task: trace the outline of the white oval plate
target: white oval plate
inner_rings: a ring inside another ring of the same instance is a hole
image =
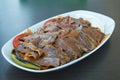
[[[94,52],[98,49],[109,39],[113,32],[115,27],[115,23],[113,19],[107,16],[103,15],[102,14],[90,11],[82,10],[78,10],[76,11],[69,12],[62,14],[58,15],[54,17],[51,18],[54,18],[60,16],[69,16],[73,17],[78,18],[82,17],[83,18],[90,21],[94,27],[98,27],[101,28],[102,32],[106,34],[109,34],[100,45],[90,52],[77,59],[70,62],[61,66],[54,68],[46,70],[35,70],[27,68],[20,66],[12,61],[10,54],[12,49],[13,49],[12,41],[15,36],[6,43],[2,48],[2,53],[5,59],[14,66],[23,70],[31,72],[39,73],[52,71],[60,69],[66,67],[75,63],[85,58]],[[42,27],[45,21],[49,20],[47,19],[34,25],[29,28],[30,29],[34,32],[35,31],[36,31],[38,27]],[[25,29],[24,31],[20,32],[22,33],[26,31]]]

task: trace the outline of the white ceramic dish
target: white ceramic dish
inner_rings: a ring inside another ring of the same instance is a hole
[[[68,16],[68,15],[72,17],[79,18],[81,17],[88,20],[92,23],[93,26],[101,28],[102,32],[106,34],[109,34],[101,44],[92,51],[86,54],[79,58],[68,63],[58,67],[46,70],[35,70],[27,68],[20,66],[12,61],[11,56],[10,58],[10,53],[13,48],[12,41],[14,37],[7,42],[2,48],[2,53],[5,59],[11,64],[16,67],[26,71],[38,73],[47,72],[56,70],[66,67],[75,63],[85,58],[94,52],[98,49],[109,39],[113,32],[115,27],[115,23],[113,19],[107,16],[103,15],[99,13],[89,11],[81,10],[76,10],[78,11],[74,11],[62,14],[56,16],[54,17],[61,16]],[[47,20],[49,19],[47,19],[34,25],[29,28],[30,29],[33,31],[37,31],[35,30],[39,27],[42,27],[43,23]],[[22,33],[26,31],[25,29],[23,32],[20,33]],[[53,16],[52,18],[54,18]]]

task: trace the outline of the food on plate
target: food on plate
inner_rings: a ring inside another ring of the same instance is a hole
[[[33,32],[29,30],[21,34],[16,36],[13,40],[13,44],[14,48],[11,55],[15,63],[16,63],[22,66],[33,69],[38,69],[43,70],[57,67],[61,65],[63,65],[80,57],[96,48],[102,41],[105,37],[105,34],[101,32],[101,31],[99,28],[93,27],[91,23],[89,21],[85,20],[82,18],[75,18],[68,16],[64,17],[59,17],[51,19],[45,22],[42,28],[36,30],[38,31],[34,32]]]
[[[12,50],[12,55],[11,53],[12,60],[16,63],[20,65],[28,68],[34,69],[38,70],[36,69],[40,69],[40,66],[34,64],[26,61],[24,59],[20,59],[22,58],[16,55],[19,55],[14,51],[16,50]]]

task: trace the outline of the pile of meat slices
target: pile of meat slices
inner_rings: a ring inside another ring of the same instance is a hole
[[[92,27],[90,22],[81,18],[78,19],[70,17],[71,16],[65,16],[67,17],[62,17],[54,18],[45,22],[44,26],[40,29],[39,29],[35,32],[28,36],[24,37],[20,39],[20,43],[16,50],[22,53],[28,53],[29,56],[26,58],[24,59],[29,61],[31,61],[30,62],[38,64],[42,67],[44,67],[41,69],[46,69],[56,67],[67,63],[80,57],[84,54],[91,51],[97,47],[101,42],[104,39],[105,35],[105,34],[101,32],[99,28],[96,28]]]

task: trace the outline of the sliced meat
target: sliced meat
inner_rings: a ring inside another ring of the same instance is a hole
[[[34,59],[36,59],[42,56],[43,54],[43,53],[42,49],[38,48],[34,45],[32,43],[22,42],[21,42],[19,46],[16,48],[18,51],[26,54],[26,53],[30,55],[31,57],[32,55]]]
[[[77,58],[80,53],[78,48],[74,45],[73,44],[75,43],[72,42],[70,43],[69,39],[65,38],[67,39],[63,38],[65,39],[61,38],[63,39],[58,39],[55,44],[57,44],[55,45],[61,48],[66,52],[70,59],[71,60],[73,60]],[[67,43],[67,41],[68,41],[68,42]]]
[[[15,49],[18,51],[24,54],[28,54],[30,56],[27,58],[31,58],[31,56],[34,60],[39,58],[39,54],[37,52],[33,51],[28,48],[25,48],[21,45],[20,45]],[[21,57],[23,57],[22,55]]]
[[[86,52],[88,52],[92,50],[96,47],[94,43],[81,31],[80,32],[80,33],[78,37],[77,38],[79,41],[81,45],[81,48]]]
[[[49,67],[47,68],[52,67],[56,67],[60,65],[60,59],[58,58],[52,58],[46,57],[40,60],[40,65],[45,67]]]
[[[70,29],[70,31],[75,29],[80,26],[86,27],[90,27],[91,25],[91,23],[89,21],[85,20],[81,19],[83,18],[76,19],[69,16],[65,17],[60,20],[59,20],[58,24],[59,22],[58,26],[62,28],[64,30],[69,31]],[[57,22],[57,21],[56,20],[56,22]]]
[[[57,49],[57,53],[59,57],[61,65],[62,65],[70,61],[70,59],[67,53],[62,50],[62,48],[58,47],[60,48],[55,48]]]
[[[56,48],[51,45],[46,45],[43,49],[44,52],[47,57],[49,57],[54,58],[59,57],[57,53]]]
[[[74,25],[76,24],[72,25],[74,23],[75,23],[74,19],[68,16],[66,17],[64,17],[61,21],[60,23],[59,21],[59,27],[60,27],[64,30],[69,31],[70,29],[70,31],[76,28],[77,26]],[[78,25],[79,25],[79,24],[78,23]]]
[[[44,33],[43,35],[40,35],[41,40],[38,44],[38,47],[41,48],[45,46],[45,45],[52,44],[54,43],[59,33],[60,32],[54,32],[50,33],[52,32],[46,32],[48,33]]]
[[[62,51],[62,49],[61,48],[57,48],[53,46],[49,45],[48,45],[44,47],[43,50],[45,53],[46,57],[55,58],[59,58],[60,59],[60,63],[63,64],[68,63],[66,62],[70,61],[70,59],[66,53]]]
[[[75,40],[72,39],[72,36],[71,38],[67,37],[68,38],[63,38],[63,39],[66,44],[66,45],[71,47],[73,51],[73,54],[76,54],[77,57],[76,58],[80,57],[81,55],[82,57],[82,52],[80,48],[78,46]]]
[[[50,22],[48,25],[44,26],[44,31],[48,31],[52,32],[56,31],[55,32],[59,30],[61,28],[57,27],[60,25],[56,22]]]
[[[34,44],[36,46],[37,46],[41,39],[40,36],[40,34],[36,33],[33,34],[25,37],[24,37],[20,39],[22,42],[30,42]]]
[[[82,27],[82,31],[88,35],[89,36],[96,41],[97,44],[100,44],[103,39],[105,36],[106,35],[101,32],[96,28],[88,28],[84,27],[83,29]]]
[[[29,51],[29,48],[24,47],[23,45],[20,45],[15,49],[23,53],[25,53]]]
[[[34,58],[33,63],[41,65],[42,70],[43,69],[47,69],[59,66],[67,63],[80,57],[86,53],[91,51],[97,47],[101,42],[105,36],[105,34],[101,32],[98,28],[95,28],[91,27],[91,23],[88,21],[81,18],[78,19],[70,17],[71,16],[65,16],[67,17],[63,17],[55,18],[51,19],[45,22],[43,28],[38,29],[37,31],[25,37],[21,38],[20,39],[20,43],[18,47],[16,49],[19,53],[20,51],[19,55],[24,57],[23,53],[24,54],[28,56],[27,57],[32,57]],[[29,60],[30,59],[26,58],[25,60]]]
[[[72,31],[68,34],[63,37],[75,37],[79,36],[80,31],[78,30],[74,30]]]
[[[80,47],[81,50],[82,48],[82,51],[87,52],[91,51],[92,50],[96,47],[95,43],[84,33],[81,31],[75,30],[70,33],[71,34],[66,35],[66,37],[70,37],[72,39],[71,42],[74,41],[76,42],[73,42],[79,44],[76,46]],[[73,43],[73,45],[74,45],[74,44]],[[78,45],[79,45],[80,46],[78,46]]]
[[[26,37],[21,38],[21,40],[26,42],[30,42],[36,46],[36,47],[41,48],[48,44],[53,43],[54,43],[57,36],[58,36],[59,32],[54,32],[50,33],[52,32],[46,32],[48,33],[40,34],[36,33]]]
[[[58,35],[60,33],[58,32],[49,32],[39,35],[40,37],[40,39],[45,40],[52,36],[52,37]]]

